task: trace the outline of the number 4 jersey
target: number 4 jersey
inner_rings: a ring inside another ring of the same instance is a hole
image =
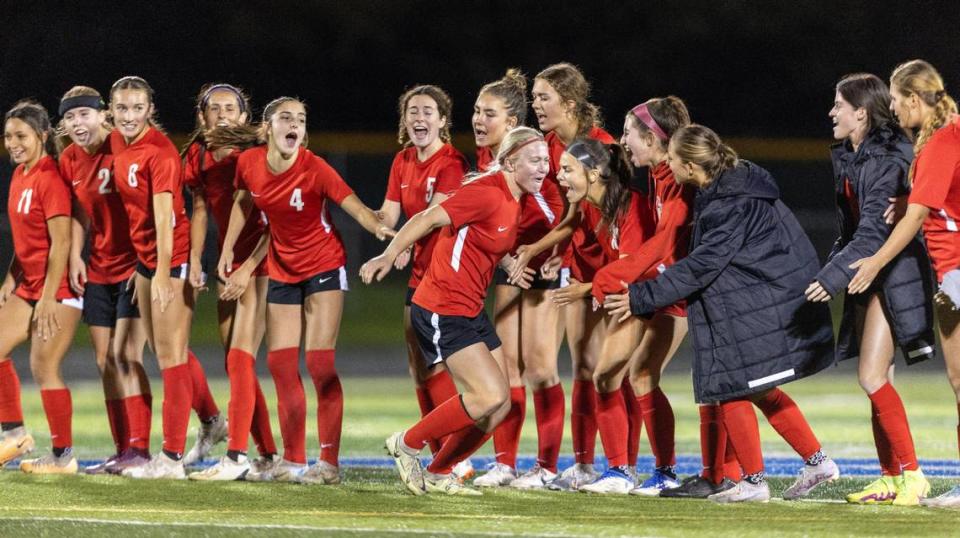
[[[90,246],[87,267],[88,282],[99,284],[112,284],[126,280],[133,272],[137,259],[130,237],[130,227],[128,218],[115,184],[113,169],[113,154],[109,137],[96,152],[89,154],[74,143],[68,146],[61,155],[59,161],[60,172],[64,179],[71,184],[74,198],[87,217],[89,224],[87,232]]]
[[[170,268],[188,263],[190,245],[189,232],[190,225],[185,212],[182,188],[180,157],[173,143],[162,133],[148,126],[147,130],[140,139],[128,145],[118,131],[111,132],[110,140],[114,153],[114,164],[115,184],[120,194],[129,219],[131,240],[140,263],[150,270],[156,270],[157,260],[156,230],[153,200],[154,195],[167,192],[172,195],[172,209],[173,245]]]
[[[281,174],[275,174],[267,167],[267,146],[258,146],[245,151],[238,158],[236,170],[236,185],[238,189],[249,191],[255,204],[267,218],[271,238],[268,259],[268,275],[273,280],[285,283],[299,283],[319,273],[332,270],[344,265],[346,258],[341,239],[334,226],[326,207],[327,199],[338,204],[354,193],[336,171],[323,159],[304,148],[299,148],[296,160],[290,168]]]
[[[46,220],[59,216],[71,217],[71,206],[69,189],[58,172],[57,165],[52,157],[47,156],[40,159],[26,174],[23,165],[17,166],[11,180],[8,201],[8,212],[16,257],[22,275],[15,292],[20,298],[27,300],[37,300],[41,297],[46,276],[48,254],[51,246]],[[63,276],[56,298],[63,299],[75,297],[67,285],[67,270]]]

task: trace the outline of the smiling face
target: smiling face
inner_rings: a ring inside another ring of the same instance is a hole
[[[29,124],[18,118],[11,118],[6,121],[4,128],[4,145],[6,150],[15,164],[26,164],[29,168],[38,161],[44,154],[43,146],[44,140]]]
[[[838,140],[843,140],[851,136],[851,134],[863,128],[866,121],[866,110],[862,108],[857,109],[843,98],[842,94],[838,91],[835,96],[834,105],[828,114],[833,122],[833,137]]]
[[[632,114],[628,114],[625,118],[624,122],[623,133],[621,137],[620,142],[626,151],[633,166],[638,167],[650,166],[655,164],[657,150],[660,150],[660,142],[651,131],[642,129],[637,124],[637,118]]]
[[[409,139],[416,148],[428,148],[439,140],[439,135],[447,120],[446,117],[441,116],[436,101],[427,94],[413,95],[407,102],[404,114],[404,123]]]
[[[545,141],[537,141],[523,147],[514,155],[508,158],[506,169],[514,173],[516,182],[522,191],[528,193],[534,193],[539,192],[543,181],[549,171],[549,154],[547,145]]]
[[[553,86],[543,79],[535,79],[532,91],[533,102],[532,107],[538,122],[539,129],[544,132],[550,132],[571,121],[569,111],[571,105],[563,102],[562,98]]]
[[[560,167],[557,174],[557,178],[560,185],[567,189],[566,194],[566,198],[571,204],[577,203],[586,197],[589,186],[589,180],[586,169],[576,158],[569,153],[563,152],[560,158]]]
[[[488,147],[495,148],[499,146],[508,131],[516,126],[518,119],[514,116],[508,116],[508,111],[506,103],[502,98],[486,93],[482,93],[478,97],[474,107],[474,112],[472,118],[472,124],[476,147]]]
[[[235,126],[246,122],[247,115],[246,112],[241,112],[242,106],[236,94],[228,90],[218,90],[211,93],[207,99],[205,108],[199,115],[201,121],[205,128],[210,129],[217,127],[226,127]]]
[[[87,148],[93,146],[99,146],[103,140],[102,126],[105,121],[106,115],[104,111],[88,107],[78,107],[68,110],[63,117],[63,124],[71,141],[81,148]]]
[[[890,91],[891,100],[890,109],[896,117],[900,126],[905,129],[913,129],[918,128],[922,125],[923,121],[922,115],[920,114],[919,99],[915,94],[905,95],[898,86],[891,84]]]
[[[277,150],[285,159],[295,154],[303,143],[306,135],[306,111],[304,105],[297,101],[286,101],[278,106],[276,110],[270,118],[268,137],[271,148]]]
[[[153,105],[150,101],[147,91],[142,89],[117,89],[111,97],[111,110],[115,127],[124,137],[128,143],[134,140],[144,132],[149,123],[149,119],[153,111]]]

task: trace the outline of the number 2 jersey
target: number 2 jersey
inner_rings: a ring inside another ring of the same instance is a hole
[[[74,198],[88,218],[89,258],[87,264],[87,281],[97,284],[112,284],[126,280],[134,270],[137,258],[130,236],[130,226],[128,217],[116,185],[113,164],[114,157],[109,136],[94,153],[89,154],[76,144],[69,145],[60,156],[59,166],[62,177],[71,184]]]
[[[170,267],[174,268],[188,262],[190,246],[189,230],[190,226],[184,207],[180,157],[173,143],[161,132],[152,127],[147,127],[143,137],[128,145],[120,133],[114,130],[109,137],[114,153],[114,164],[115,184],[121,196],[130,224],[130,237],[140,263],[150,270],[155,270],[157,263],[156,225],[153,201],[154,195],[166,192],[172,195],[172,210],[171,221],[173,240]]]
[[[420,163],[417,158],[417,147],[408,147],[397,153],[391,167],[385,199],[399,203],[407,219],[426,209],[437,192],[449,196],[459,188],[469,167],[464,156],[451,145],[447,143],[426,160]],[[412,288],[417,287],[423,277],[430,262],[435,244],[439,233],[435,231],[416,241],[410,278],[408,284]]]
[[[7,208],[14,245],[15,254],[20,273],[15,294],[25,300],[35,301],[41,298],[46,276],[48,256],[51,246],[47,224],[48,219],[59,216],[71,217],[71,201],[69,189],[58,171],[57,164],[51,156],[44,156],[26,173],[22,164],[16,167],[11,180]],[[65,270],[56,295],[58,300],[76,297],[67,284],[67,270]]]
[[[317,274],[338,268],[347,262],[341,238],[333,224],[326,206],[328,200],[338,204],[354,193],[336,171],[323,159],[304,148],[300,147],[294,164],[282,174],[274,174],[267,165],[267,146],[259,146],[244,151],[237,160],[236,173],[236,188],[250,192],[255,204],[267,218],[271,238],[268,256],[268,275],[273,280],[285,283],[299,283]]]

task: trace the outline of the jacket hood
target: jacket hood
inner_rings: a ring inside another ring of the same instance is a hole
[[[701,192],[702,197],[706,200],[734,197],[743,197],[773,200],[779,199],[779,189],[772,175],[765,169],[749,161],[741,159],[736,167],[724,172]]]
[[[872,130],[857,151],[853,150],[851,143],[847,140],[832,146],[832,154],[835,161],[861,161],[872,158],[887,156],[899,159],[908,164],[913,160],[913,144],[905,133],[900,129],[885,125]]]

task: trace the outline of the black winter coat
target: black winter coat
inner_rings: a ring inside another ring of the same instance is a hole
[[[839,235],[825,265],[815,278],[833,298],[843,293],[856,271],[848,267],[856,260],[874,255],[889,237],[892,227],[884,222],[883,213],[888,206],[890,197],[905,195],[909,192],[908,171],[913,155],[912,145],[904,133],[885,127],[873,129],[856,152],[849,142],[835,145],[832,150]],[[932,297],[933,283],[929,260],[921,240],[918,236],[882,271],[866,293],[845,296],[836,353],[837,361],[858,357],[861,336],[856,329],[856,305],[864,303],[874,292],[881,291],[894,337],[909,365],[935,356]],[[846,195],[846,180],[855,194],[858,214],[854,214]]]
[[[686,298],[694,350],[693,379],[696,400],[702,403],[724,401],[766,390],[784,383],[809,376],[832,364],[834,342],[830,312],[826,303],[809,303],[803,293],[820,267],[814,248],[791,211],[779,199],[779,189],[768,171],[746,160],[722,174],[696,195],[693,233],[689,254],[654,279],[629,285],[631,311],[638,316],[651,316],[655,310]]]

